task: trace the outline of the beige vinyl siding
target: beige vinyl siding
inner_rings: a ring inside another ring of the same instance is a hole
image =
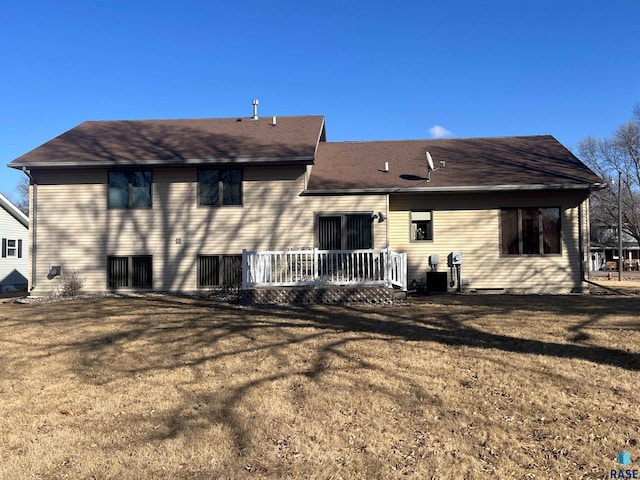
[[[230,255],[241,254],[243,249],[254,250],[309,248],[314,246],[314,212],[386,212],[385,195],[303,197],[306,167],[295,167],[244,167],[243,206],[213,207],[197,205],[197,168],[169,168],[153,170],[152,209],[107,209],[107,171],[101,170],[69,173],[39,172],[38,199],[37,261],[36,295],[48,294],[59,282],[45,278],[51,265],[60,265],[65,269],[73,269],[86,279],[85,291],[102,291],[106,289],[106,260],[108,255],[153,255],[153,290],[189,291],[197,289],[197,255],[225,254]],[[386,223],[374,223],[374,243],[379,248],[386,246]]]
[[[439,272],[448,272],[447,255],[453,251],[461,251],[463,255],[462,278],[469,281],[469,288],[482,289],[506,289],[513,292],[546,293],[568,293],[581,287],[581,272],[580,265],[583,260],[579,250],[579,206],[583,199],[574,193],[530,194],[522,195],[484,195],[446,196],[392,196],[390,200],[389,224],[390,228],[390,246],[395,251],[408,253],[408,281],[424,282],[429,268],[429,255],[439,254],[440,258]],[[560,206],[561,214],[562,253],[558,255],[502,256],[500,252],[500,207]],[[411,209],[433,209],[433,241],[413,242],[409,240],[410,213]]]
[[[34,295],[48,294],[60,287],[59,279],[47,280],[47,274],[51,266],[61,265],[64,270],[76,270],[86,279],[86,286],[92,286],[98,282],[105,283],[104,271],[106,259],[102,256],[108,235],[106,227],[107,221],[105,180],[107,172],[87,171],[72,175],[56,172],[52,173],[44,172],[37,177],[39,184],[35,187],[31,186],[32,206],[35,202],[37,211],[31,211],[32,231],[32,255],[31,262],[35,261],[35,277],[30,279]],[[59,186],[57,182],[65,182]]]
[[[86,282],[84,291],[106,291],[107,255],[153,255],[153,290],[190,291],[197,289],[197,255],[238,255],[243,249],[254,250],[311,248],[315,245],[314,216],[319,214],[387,212],[387,198],[382,195],[301,196],[307,171],[305,167],[244,167],[243,206],[211,207],[197,205],[197,168],[153,169],[152,209],[107,209],[107,170],[90,170],[71,172],[37,171],[37,207],[36,246],[32,256],[36,263],[36,276],[31,279],[34,295],[44,295],[59,286],[59,280],[46,279],[50,266],[60,265],[66,270],[75,270]],[[567,293],[581,285],[579,230],[579,205],[585,200],[581,192],[515,192],[507,194],[390,195],[389,218],[384,222],[373,221],[374,248],[384,248],[387,244],[387,225],[391,249],[408,253],[409,280],[421,281],[427,275],[429,255],[440,254],[440,271],[447,271],[446,258],[450,251],[463,251],[462,277],[470,281],[470,288],[505,288],[513,291]],[[562,254],[558,256],[500,256],[500,211],[501,207],[561,207]],[[411,209],[433,211],[433,241],[409,242]],[[588,219],[586,213],[583,217],[583,235],[588,238]]]

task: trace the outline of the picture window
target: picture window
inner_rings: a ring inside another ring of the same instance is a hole
[[[502,255],[548,255],[561,253],[561,233],[560,208],[516,208],[502,209],[500,214],[501,250]]]

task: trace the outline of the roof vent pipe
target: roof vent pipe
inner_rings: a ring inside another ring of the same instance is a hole
[[[254,120],[258,120],[258,107],[259,103],[258,99],[254,99],[252,100],[253,110],[253,115],[251,119]]]
[[[273,116],[272,119],[272,126],[276,126],[277,122],[276,116]]]

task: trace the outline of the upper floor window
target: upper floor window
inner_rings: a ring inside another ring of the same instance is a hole
[[[411,211],[410,214],[411,218],[410,233],[411,237],[410,238],[411,241],[429,241],[433,240],[433,230],[432,211]]]
[[[109,208],[150,208],[152,205],[151,187],[152,183],[152,172],[149,170],[141,170],[139,171],[110,171],[108,175],[109,188],[108,197],[108,204]]]
[[[238,205],[243,205],[243,194],[242,190],[243,174],[242,169],[202,169],[198,171],[198,193],[199,205],[219,206]]]
[[[501,255],[534,255],[561,254],[560,208],[511,208],[501,210],[500,228],[501,234]]]

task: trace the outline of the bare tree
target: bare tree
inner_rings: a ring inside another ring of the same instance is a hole
[[[17,195],[13,195],[3,191],[2,193],[19,209],[26,215],[30,214],[29,213],[29,189],[30,183],[28,177],[22,177],[18,183],[16,187]]]
[[[16,200],[15,204],[21,211],[27,215],[29,214],[29,192],[30,182],[28,177],[24,176],[19,180],[16,188],[18,193],[18,197]]]
[[[578,147],[579,155],[600,177],[608,181],[610,187],[594,193],[591,202],[591,214],[592,224],[606,227],[610,227],[618,224],[618,204],[622,205],[622,230],[640,243],[640,103],[635,106],[631,120],[619,126],[610,138],[598,139],[590,135],[579,142]],[[621,179],[621,185],[616,184]],[[618,196],[619,189],[622,194]]]

